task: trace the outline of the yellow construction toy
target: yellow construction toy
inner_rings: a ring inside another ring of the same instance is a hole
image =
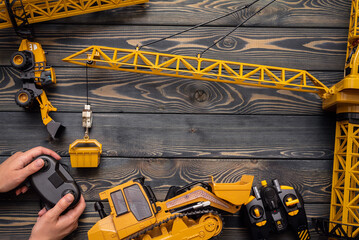
[[[98,167],[100,160],[100,156],[102,152],[102,144],[95,139],[89,139],[89,128],[91,128],[93,119],[91,107],[88,103],[84,108],[82,115],[82,125],[85,129],[85,135],[83,139],[78,139],[73,142],[69,147],[69,151],[71,163],[71,166],[75,168],[80,167]]]
[[[56,78],[54,70],[52,67],[47,66],[47,63],[45,53],[40,44],[35,42],[31,42],[27,39],[23,39],[17,52],[14,53],[11,57],[11,65],[20,71],[20,77],[22,81],[22,87],[15,95],[15,100],[18,105],[24,108],[31,108],[35,98],[38,102],[40,107],[43,124],[47,126],[47,129],[52,138],[56,138],[62,128],[61,124],[53,120],[49,115],[49,111],[57,111],[56,107],[53,107],[50,101],[49,101],[43,88],[49,85],[56,83]]]
[[[107,199],[109,203],[111,211],[110,215],[106,216],[101,202],[95,203],[95,209],[99,212],[101,219],[88,232],[89,240],[106,240],[110,239],[117,240],[127,239],[158,240],[162,239],[171,240],[187,239],[196,240],[204,240],[209,239],[221,233],[223,226],[223,222],[218,210],[234,214],[239,211],[241,207],[249,198],[253,180],[253,176],[247,175],[243,175],[239,182],[233,183],[215,183],[212,178],[211,182],[207,183],[201,182],[195,182],[182,187],[173,186],[169,188],[167,195],[164,201],[158,201],[149,186],[145,185],[143,177],[120,185],[100,193],[101,200]]]
[[[48,85],[56,82],[55,72],[52,67],[47,67],[45,53],[40,44],[36,42],[32,42],[28,40],[34,38],[30,24],[51,20],[89,13],[149,2],[149,0],[113,0],[109,1],[105,0],[8,0],[0,0],[0,29],[13,27],[17,35],[23,38],[19,50],[12,55],[10,61],[12,66],[20,72],[23,85],[21,89],[16,93],[15,100],[18,105],[27,109],[31,107],[35,99],[38,101],[41,112],[42,120],[52,138],[58,138],[63,127],[60,123],[56,122],[48,115],[50,111],[57,111],[48,99],[43,89]]]
[[[97,167],[100,163],[100,156],[102,152],[102,144],[100,143],[95,139],[90,139],[85,137],[84,139],[78,139],[73,142],[69,147],[69,151],[71,163],[71,166],[75,168],[80,167]]]
[[[97,1],[89,0],[0,0],[0,29],[13,27],[18,34],[25,36],[29,34],[28,30],[26,25],[41,22],[69,17],[79,15],[112,9],[145,3],[150,0],[95,0]]]
[[[330,223],[328,228],[332,236],[347,237],[359,237],[359,214],[358,210],[359,200],[359,157],[359,50],[358,46],[359,42],[359,0],[352,0],[344,78],[332,87],[328,87],[306,71],[302,70],[243,63],[238,62],[203,58],[200,54],[196,57],[185,56],[145,51],[138,47],[132,50],[97,46],[91,46],[63,59],[64,61],[85,66],[122,71],[192,79],[253,86],[295,91],[317,93],[322,100],[322,109],[329,111],[335,111],[337,115],[333,171],[332,193],[330,211]]]

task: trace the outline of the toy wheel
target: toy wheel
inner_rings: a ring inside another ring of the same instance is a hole
[[[223,226],[223,222],[220,216],[219,215],[215,215],[211,213],[203,215],[198,222],[205,225],[204,226],[205,230],[209,233],[213,233],[212,237],[213,236],[216,236],[221,233]]]
[[[32,90],[28,89],[21,89],[16,93],[15,98],[16,104],[20,106],[21,107],[27,108],[31,106],[33,102],[34,98],[34,94]]]
[[[10,62],[13,67],[17,69],[21,69],[25,67],[27,64],[27,59],[26,55],[22,52],[16,52],[11,56],[11,60]]]

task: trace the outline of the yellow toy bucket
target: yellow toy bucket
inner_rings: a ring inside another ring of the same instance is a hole
[[[88,139],[84,138],[86,139],[78,139],[73,142],[69,147],[69,151],[71,163],[72,168],[91,167],[98,167],[98,166],[100,162],[100,156],[102,152],[102,144],[100,143],[95,139]]]
[[[247,175],[243,175],[239,181],[235,183],[215,183],[213,179],[213,176],[211,176],[211,182],[210,184],[212,188],[213,193],[220,198],[221,198],[233,204],[237,205],[241,205],[247,202],[250,196],[251,189],[254,177],[255,176]]]

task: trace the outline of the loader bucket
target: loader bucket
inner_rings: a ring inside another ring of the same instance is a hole
[[[100,162],[100,156],[102,152],[102,144],[100,143],[95,139],[76,139],[69,147],[69,151],[71,163],[72,168],[92,167],[98,167],[98,166]]]
[[[239,182],[233,183],[215,183],[213,179],[213,176],[211,176],[211,182],[210,184],[212,188],[213,193],[220,198],[221,198],[235,205],[241,205],[247,202],[249,198],[254,177],[255,176],[247,175],[243,175]]]
[[[52,120],[45,126],[47,126],[47,130],[53,139],[58,138],[61,134],[65,127],[58,122],[56,122],[53,120]]]

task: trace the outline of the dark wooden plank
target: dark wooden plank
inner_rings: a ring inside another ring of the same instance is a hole
[[[39,209],[38,203],[34,202],[29,202],[25,203],[21,202],[11,202],[13,203],[5,202],[0,204],[0,235],[1,239],[24,239],[29,237],[31,230],[36,221],[37,213]],[[250,238],[247,230],[243,227],[243,223],[240,222],[237,216],[226,216],[224,217],[225,223],[225,227],[220,235],[220,239],[227,240],[236,238],[239,239],[249,240]],[[97,212],[94,211],[92,202],[87,202],[87,206],[84,213],[79,221],[79,228],[66,239],[87,239],[87,232],[99,219]],[[309,218],[314,217],[327,217],[328,215],[329,206],[325,204],[307,204],[305,208]],[[286,233],[284,234],[271,236],[271,240],[277,239],[284,240],[288,240],[295,239]],[[313,239],[320,239],[320,237],[311,227],[310,231]],[[106,208],[107,212],[109,212],[107,206]]]
[[[334,143],[334,118],[329,116],[283,116],[245,115],[241,116],[229,115],[197,115],[175,114],[118,114],[94,113],[94,124],[90,135],[99,140],[104,146],[103,156],[154,157],[248,158],[314,159],[331,159]],[[1,129],[0,150],[1,155],[7,155],[15,151],[24,150],[40,145],[51,148],[66,155],[68,150],[68,145],[76,139],[83,137],[81,122],[81,113],[52,113],[53,118],[67,126],[64,134],[58,141],[49,140],[46,128],[42,123],[39,113],[15,112],[0,112],[0,126],[7,126]],[[21,136],[21,144],[19,144],[19,136]]]
[[[195,113],[218,114],[265,114],[300,115],[322,115],[321,101],[316,94],[303,93],[235,85],[165,77],[113,71],[89,68],[88,72],[89,80],[89,101],[96,112],[167,113]],[[68,68],[56,67],[57,84],[47,89],[48,96],[52,104],[61,112],[81,112],[86,101],[87,90],[86,85],[86,68]],[[15,93],[22,87],[18,72],[9,67],[0,67],[0,111],[23,111],[15,104],[14,97]],[[314,76],[323,81],[327,86],[331,86],[343,77],[343,72],[310,72]]]
[[[301,28],[243,28],[237,30],[225,40],[203,55],[206,58],[210,58],[291,68],[310,70],[332,70],[343,71],[347,36],[347,29]],[[44,49],[49,53],[47,58],[50,65],[59,66],[74,66],[73,64],[61,62],[62,59],[83,49],[88,46],[95,45],[133,49],[139,44],[143,44],[184,29],[183,27],[163,26],[104,26],[100,28],[96,26],[64,25],[44,25],[37,26],[37,41],[42,43]],[[196,56],[201,51],[205,49],[231,29],[224,27],[204,27],[181,35],[167,41],[144,48],[144,50],[192,56]],[[12,53],[16,51],[20,42],[19,38],[5,30],[0,30],[0,48],[1,56],[0,65],[9,65],[9,59]]]
[[[165,1],[157,0],[149,0],[151,1],[143,6],[136,6],[79,16],[55,21],[56,23],[75,24],[81,23],[84,24],[131,24],[136,25],[140,24],[171,25],[193,25],[210,20],[244,6],[255,0],[210,0],[206,1],[190,0],[169,0]],[[347,28],[349,23],[350,6],[351,2],[346,0],[330,0],[322,1],[318,0],[302,1],[278,0],[272,4],[244,25],[249,26],[307,27],[319,26],[322,27],[342,27]],[[217,26],[235,26],[244,19],[260,9],[260,8],[271,1],[263,0],[254,5],[248,10],[241,12],[239,16],[234,15],[210,24]],[[330,21],[325,20],[330,19]]]
[[[202,181],[206,182],[210,181],[209,176],[213,176],[216,182],[236,182],[245,174],[253,175],[255,177],[253,185],[260,186],[260,180],[271,180],[277,178],[281,185],[289,185],[299,190],[307,203],[329,203],[330,201],[332,160],[268,160],[264,159],[252,160],[235,160],[225,159],[221,160],[209,159],[143,159],[111,158],[103,157],[100,167],[95,169],[81,169],[69,168],[70,173],[74,176],[80,187],[86,200],[99,200],[99,193],[105,190],[141,176],[146,177],[146,182],[153,190],[158,199],[163,200],[165,197],[170,186],[183,186],[194,181]],[[39,199],[32,191],[28,194],[22,195],[20,201]],[[0,199],[15,200],[17,199],[13,191],[6,194],[0,194]],[[64,157],[61,162],[69,166],[71,165],[68,157]],[[7,159],[4,157],[0,157],[1,161]],[[297,174],[292,174],[294,170]]]

